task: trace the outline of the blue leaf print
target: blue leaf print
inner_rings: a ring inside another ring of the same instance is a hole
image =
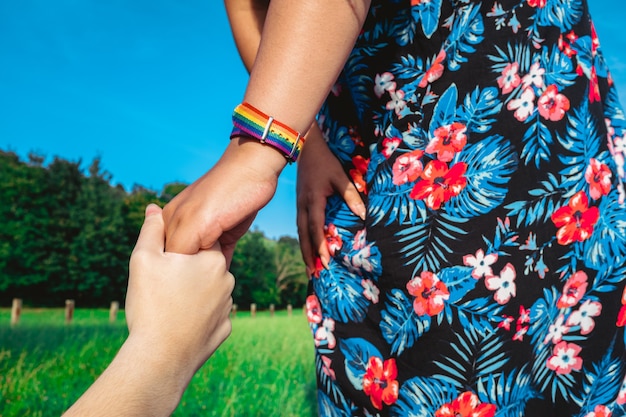
[[[391,71],[397,79],[415,79],[421,75],[425,72],[423,60],[419,57],[416,58],[409,54],[400,58],[400,62],[392,65]]]
[[[336,404],[341,404],[343,413],[347,411],[349,416],[349,408],[346,403],[344,396],[339,387],[334,381],[324,370],[327,365],[324,363],[320,354],[316,351],[315,360],[316,373],[319,380],[319,384],[325,389],[317,392],[320,393],[325,397],[323,402],[332,405],[333,410]],[[332,398],[328,397],[325,393],[333,397]],[[322,400],[323,399],[318,398],[321,404]],[[325,412],[324,415],[328,415]]]
[[[491,297],[485,297],[481,298],[474,298],[469,300],[464,303],[450,304],[446,304],[446,308],[456,309],[459,321],[462,327],[466,329],[470,328],[474,331],[479,332],[487,332],[491,331],[494,324],[494,318],[499,317],[504,307],[505,306],[497,304]]]
[[[530,70],[532,53],[529,45],[525,44],[515,44],[507,43],[506,51],[495,44],[495,48],[499,55],[489,55],[488,57],[493,64],[492,69],[493,73],[501,74],[506,67],[508,65],[512,63],[518,63],[520,72],[524,73]]]
[[[561,32],[567,32],[580,21],[583,15],[583,2],[580,0],[547,0],[546,5],[542,8],[537,8],[537,21],[540,26],[555,26],[561,29]]]
[[[467,295],[468,292],[474,289],[479,281],[475,279],[471,276],[472,268],[463,266],[455,266],[442,269],[437,273],[437,277],[444,283],[445,283],[447,288],[450,293],[447,302],[449,304],[453,304]]]
[[[518,201],[508,204],[505,208],[509,210],[506,216],[513,217],[517,217],[517,228],[521,225],[528,226],[532,224],[544,223],[549,220],[551,215],[561,204],[561,200],[563,192],[564,186],[554,174],[548,172],[548,178],[541,182],[541,188],[536,188],[529,191],[530,198],[525,201]]]
[[[396,221],[402,224],[415,224],[418,220],[426,218],[426,209],[423,201],[411,199],[409,194],[414,184],[408,183],[398,186],[393,183],[393,174],[390,166],[385,164],[378,172],[370,186],[368,216],[372,220],[372,224],[375,225],[386,219],[386,225]]]
[[[434,132],[437,128],[452,124],[456,117],[456,108],[458,93],[456,85],[452,84],[440,97],[434,109],[433,114],[429,128],[430,136],[434,138]]]
[[[581,417],[594,410],[595,405],[600,404],[609,404],[616,398],[624,377],[624,366],[623,359],[619,356],[614,356],[613,348],[610,348],[605,354],[600,361],[591,364],[591,369],[586,369],[584,373],[584,381],[580,395],[575,397],[576,402],[581,406]]]
[[[351,338],[340,341],[340,349],[345,358],[346,375],[356,390],[362,390],[363,377],[367,371],[368,362],[371,357],[377,357],[382,359],[382,356],[376,347],[366,340],[361,338]]]
[[[467,62],[467,58],[462,55],[473,54],[476,50],[475,46],[483,41],[484,25],[481,13],[480,12],[481,4],[474,4],[474,5],[458,9],[460,13],[454,17],[455,21],[452,25],[452,30],[444,46],[447,56],[448,69],[452,71],[458,70],[463,62]]]
[[[352,414],[350,409],[345,401],[341,404],[343,408],[338,407],[322,390],[318,390],[317,392],[318,408],[319,414],[328,417],[350,417]]]
[[[445,204],[446,212],[455,217],[469,218],[478,216],[489,212],[500,205],[506,196],[508,191],[506,185],[517,168],[518,164],[517,155],[510,142],[499,136],[492,136],[466,147],[459,155],[459,159],[467,164],[467,170],[465,174],[468,183],[457,197],[452,199]]]
[[[469,220],[452,216],[442,212],[438,212],[430,215],[424,222],[403,229],[396,233],[399,243],[404,245],[399,253],[407,260],[406,265],[415,265],[413,274],[417,271],[438,271],[446,260],[450,249],[446,243],[446,239],[458,240],[468,233],[458,226],[465,223]]]
[[[458,395],[456,389],[453,385],[435,378],[425,377],[415,377],[408,380],[400,387],[398,399],[395,404],[391,406],[391,415],[399,417],[429,417],[434,416],[437,410],[445,404],[453,401]]]
[[[441,13],[441,0],[430,0],[432,1],[422,2],[416,6],[412,6],[412,13],[414,20],[421,20],[422,25],[422,29],[426,38],[430,39],[437,29],[439,25],[439,21]]]
[[[599,151],[602,139],[598,133],[597,122],[588,109],[588,100],[583,100],[581,106],[575,109],[572,113],[568,114],[568,122],[567,135],[564,137],[557,136],[559,143],[569,152],[558,155],[562,163],[567,167],[560,172],[566,179],[564,186],[570,189],[570,193],[565,196],[573,195],[585,185],[584,174],[590,159],[596,157]]]
[[[611,85],[605,98],[606,102],[604,108],[606,118],[610,120],[611,125],[615,130],[616,136],[623,136],[626,129],[626,117],[622,108],[620,105],[617,89],[615,84]]]
[[[489,378],[485,378],[480,381],[478,385],[478,392],[490,398],[490,402],[496,404],[497,412],[497,417],[517,417],[525,415],[525,408],[528,401],[535,398],[540,398],[540,396],[532,386],[530,377],[526,368],[515,370],[509,374],[496,374]]]
[[[491,129],[491,125],[497,120],[495,116],[501,111],[502,103],[499,99],[499,93],[496,87],[489,87],[482,90],[477,86],[471,94],[467,94],[463,103],[457,110],[457,120],[465,124],[468,132],[486,133]]]
[[[537,300],[531,308],[529,329],[527,333],[531,338],[531,343],[534,345],[542,345],[550,325],[554,322],[559,312],[557,306],[556,308],[557,301],[560,295],[555,288],[548,289],[546,288],[543,292],[544,297]]]
[[[618,192],[614,188],[607,198],[601,198],[599,207],[600,217],[594,228],[594,230],[590,237],[584,243],[584,253],[585,265],[594,269],[599,269],[604,265],[611,262],[612,259],[624,259],[626,256],[626,206],[618,202]]]
[[[419,317],[415,314],[411,300],[400,289],[394,289],[389,296],[389,302],[385,302],[385,308],[381,313],[382,319],[380,323],[380,328],[383,336],[387,342],[391,344],[391,353],[399,355],[406,349],[411,347],[419,337],[420,335],[429,330],[431,321],[430,317]]]
[[[351,156],[355,148],[355,144],[346,127],[340,126],[334,121],[328,126],[323,126],[322,130],[328,129],[328,138],[327,142],[330,149],[341,161],[351,161]]]
[[[527,165],[531,162],[533,162],[538,169],[542,161],[549,161],[551,153],[550,151],[550,147],[553,143],[553,138],[550,129],[548,128],[541,122],[539,113],[535,110],[534,115],[529,117],[526,122],[530,124],[522,139],[524,146],[521,153],[521,157]]]
[[[361,282],[361,277],[352,273],[343,266],[337,266],[335,259],[331,259],[329,265],[329,269],[323,269],[320,273],[320,277],[312,280],[314,288],[325,312],[336,321],[343,322],[353,321],[360,322],[365,318],[367,309],[370,303],[368,299],[362,295],[363,289]]]
[[[413,42],[417,29],[418,21],[412,18],[409,8],[403,8],[398,14],[398,18],[394,20],[393,28],[388,32],[393,35],[398,45],[404,46]]]
[[[543,49],[541,60],[541,65],[545,70],[545,84],[549,86],[553,84],[557,85],[559,90],[560,91],[566,87],[573,85],[577,76],[572,60],[565,54],[560,51],[557,47],[553,47],[550,53],[547,47]]]

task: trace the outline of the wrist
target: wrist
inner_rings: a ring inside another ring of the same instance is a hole
[[[253,169],[263,176],[268,175],[274,177],[278,177],[288,162],[283,153],[274,147],[246,137],[235,137],[231,139],[224,156],[237,158],[241,164],[245,164],[246,167]]]

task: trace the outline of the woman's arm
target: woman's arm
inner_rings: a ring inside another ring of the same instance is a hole
[[[366,16],[369,0],[271,0],[264,24],[259,48],[251,73],[244,100],[269,115],[303,133],[307,131],[322,103],[339,74],[353,46]],[[200,248],[211,247],[218,239],[229,261],[235,243],[247,230],[259,209],[269,202],[275,191],[278,176],[286,164],[286,159],[278,150],[255,141],[240,138],[232,140],[216,165],[198,180],[188,187],[165,207],[164,214],[166,225],[166,249],[173,252],[194,253]]]
[[[255,61],[261,39],[262,32],[269,5],[269,0],[225,0],[224,2],[234,40],[243,63],[249,73]]]

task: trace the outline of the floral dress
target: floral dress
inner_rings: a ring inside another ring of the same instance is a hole
[[[332,258],[328,269],[318,268],[311,278],[306,314],[315,340],[319,414],[323,416],[621,416],[626,414],[626,372],[624,326],[626,322],[626,217],[624,171],[626,121],[584,0],[374,0],[363,29],[340,77],[317,117],[329,147],[362,194],[368,209],[363,222],[338,197],[329,199],[326,211],[326,239]]]

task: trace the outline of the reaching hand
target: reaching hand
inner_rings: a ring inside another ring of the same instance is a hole
[[[318,127],[314,124],[307,135],[307,140],[301,153],[298,165],[297,186],[297,224],[301,250],[305,264],[311,272],[315,267],[315,257],[319,256],[323,265],[327,268],[330,257],[326,243],[324,230],[325,220],[325,208],[328,197],[334,194],[340,194],[353,213],[363,219],[365,218],[365,206],[357,190],[343,170],[340,163],[330,151]]]
[[[189,254],[212,247],[218,241],[229,265],[236,242],[247,231],[258,211],[270,201],[276,189],[278,177],[286,163],[286,159],[275,149],[255,141],[240,139],[233,139],[217,164],[199,179],[184,190],[165,206],[163,213],[166,235],[166,251]]]
[[[129,341],[140,341],[160,352],[164,360],[179,360],[184,368],[189,367],[189,371],[195,372],[230,334],[231,326],[229,315],[232,305],[231,293],[234,287],[234,278],[227,270],[225,260],[218,245],[193,255],[184,255],[164,252],[164,226],[160,208],[151,204],[146,211],[146,218],[130,261],[129,281],[126,303],[126,314],[129,331]]]

